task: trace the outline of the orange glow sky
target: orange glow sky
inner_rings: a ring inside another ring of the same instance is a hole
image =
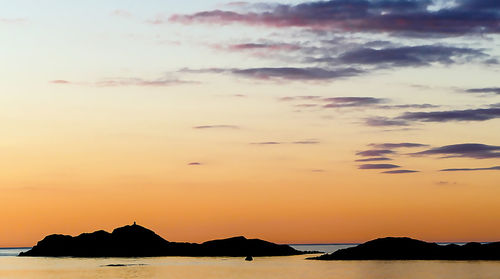
[[[290,1],[284,6],[255,4],[259,1],[224,4],[219,1],[117,1],[83,1],[79,3],[51,0],[43,4],[23,0],[3,2],[0,14],[0,124],[1,129],[0,188],[0,247],[31,246],[50,233],[76,234],[102,229],[109,230],[136,221],[170,241],[202,242],[210,239],[244,235],[281,243],[354,243],[384,236],[408,236],[430,241],[500,241],[500,138],[499,29],[484,29],[481,35],[459,26],[451,33],[429,28],[415,32],[407,21],[404,32],[388,25],[375,30],[358,18],[356,23],[334,20],[310,23],[308,16],[316,1]],[[433,1],[435,5],[409,12],[439,14],[439,9],[463,9],[480,14],[485,11],[461,0],[453,7],[446,1]],[[219,10],[235,13],[229,18],[214,14]],[[339,0],[326,3],[342,10]],[[303,16],[299,24],[287,17]],[[500,7],[490,7],[498,16]]]

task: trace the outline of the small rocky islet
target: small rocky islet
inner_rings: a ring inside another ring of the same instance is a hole
[[[36,244],[31,250],[20,253],[19,256],[65,257],[146,257],[169,256],[205,256],[214,257],[218,256],[237,257],[282,256],[298,255],[311,253],[297,250],[288,245],[277,244],[258,239],[248,239],[242,236],[204,242],[200,244],[194,243],[172,242],[165,240],[151,230],[135,224],[114,229],[111,233],[102,230],[91,233],[84,233],[75,237],[56,234],[47,236]]]
[[[495,242],[482,244],[476,242],[472,242],[461,245],[455,244],[441,244],[426,242],[406,237],[388,237],[376,239],[357,246],[339,250],[332,253],[310,258],[314,260],[500,260],[500,242]]]

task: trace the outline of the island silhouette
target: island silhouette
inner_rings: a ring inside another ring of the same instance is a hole
[[[252,257],[267,256],[283,256],[307,254],[312,252],[299,251],[287,245],[277,244],[258,239],[248,239],[242,236],[209,241],[200,244],[179,242],[169,242],[147,228],[137,225],[134,221],[134,224],[114,229],[111,233],[101,230],[91,233],[84,233],[75,237],[57,234],[47,236],[36,244],[31,250],[20,253],[19,256],[68,257],[144,257],[167,256],[213,256],[246,257],[249,261]]]
[[[441,245],[436,243],[430,243],[406,237],[388,237],[376,239],[353,247],[338,250],[330,254],[325,254],[317,257],[307,258],[317,260],[500,260],[500,242],[495,242],[483,244],[475,242],[466,243],[462,245],[452,244]]]

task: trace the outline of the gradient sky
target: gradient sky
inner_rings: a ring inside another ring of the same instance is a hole
[[[125,225],[136,221],[171,241],[199,241],[241,235],[283,243],[359,242],[382,236],[408,236],[430,241],[500,241],[500,53],[500,1],[490,0],[469,1],[392,0],[247,2],[130,0],[84,1],[43,0],[0,0],[0,118],[2,155],[0,159],[0,246],[31,246],[50,233],[75,234]]]

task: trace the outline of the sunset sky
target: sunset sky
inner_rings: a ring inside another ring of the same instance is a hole
[[[242,235],[283,243],[354,243],[384,236],[408,236],[429,241],[500,241],[500,2],[496,0],[334,0],[330,1],[228,2],[217,0],[96,0],[78,1],[56,0],[0,0],[0,149],[0,247],[31,246],[46,235],[56,233],[75,235],[100,229],[109,230],[136,221],[170,241],[198,241]]]

